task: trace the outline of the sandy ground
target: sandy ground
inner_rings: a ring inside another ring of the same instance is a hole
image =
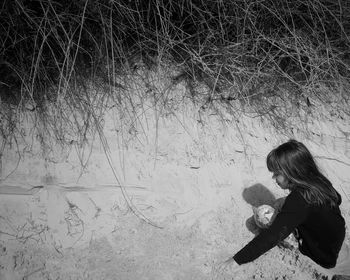
[[[349,226],[350,220],[350,150],[350,128],[348,119],[322,114],[311,119],[294,120],[301,124],[292,128],[290,134],[276,132],[270,125],[242,113],[238,121],[233,117],[195,111],[191,106],[178,107],[168,115],[143,103],[134,122],[120,123],[119,112],[109,111],[104,120],[104,134],[108,149],[101,142],[97,134],[90,135],[87,144],[79,144],[72,140],[71,145],[43,150],[39,140],[28,133],[16,146],[6,149],[2,155],[0,194],[0,279],[212,279],[211,271],[214,264],[231,256],[254,236],[249,227],[252,215],[252,206],[271,203],[286,194],[276,186],[265,166],[265,157],[271,149],[292,136],[304,142],[314,154],[323,170],[343,197],[342,212]],[[276,247],[254,262],[243,266],[239,273],[221,275],[218,279],[326,279],[326,273],[294,249]]]

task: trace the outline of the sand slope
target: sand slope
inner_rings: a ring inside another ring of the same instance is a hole
[[[18,144],[18,148],[6,149],[2,157],[0,193],[0,279],[198,279],[211,279],[211,271],[214,264],[231,256],[254,236],[248,229],[253,206],[272,203],[276,199],[285,195],[275,184],[265,166],[265,158],[270,149],[292,136],[304,142],[315,155],[321,167],[343,197],[342,211],[348,225],[350,221],[350,151],[350,131],[349,120],[327,117],[314,119],[290,130],[289,134],[276,132],[269,124],[242,114],[238,122],[234,117],[200,113],[189,106],[175,111],[170,115],[162,114],[150,108],[142,111],[135,123],[122,126],[117,120],[118,113],[110,111],[104,119],[104,134],[108,149],[101,144],[98,135],[90,136],[86,145],[72,143],[69,147],[54,146],[49,151],[43,152],[39,142],[29,136]],[[242,267],[242,271],[235,275],[222,275],[222,279],[326,279],[322,270],[295,250],[276,247],[254,262]]]

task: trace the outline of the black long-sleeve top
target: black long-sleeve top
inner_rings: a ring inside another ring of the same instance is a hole
[[[309,257],[324,268],[333,268],[336,264],[337,258],[345,236],[345,222],[338,207],[319,206],[308,204],[298,190],[294,190],[287,196],[280,213],[277,214],[275,219],[269,228],[264,230],[251,241],[232,258],[239,264],[251,262],[275,246],[293,232],[297,228],[300,239],[299,246],[300,252]]]

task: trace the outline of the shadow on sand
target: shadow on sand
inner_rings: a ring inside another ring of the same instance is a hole
[[[245,201],[254,207],[258,207],[265,204],[272,206],[273,206],[276,200],[275,196],[272,193],[268,188],[263,185],[259,183],[258,183],[246,188],[245,188],[242,194],[243,197]]]
[[[272,192],[265,186],[259,183],[258,183],[246,188],[245,188],[242,194],[243,197],[245,201],[253,207],[258,207],[262,205],[269,205],[275,208],[276,204],[278,203],[280,199],[276,199]],[[260,230],[260,229],[256,224],[254,219],[254,215],[251,216],[251,217],[246,220],[246,226],[248,229],[250,231],[255,235],[259,234]]]

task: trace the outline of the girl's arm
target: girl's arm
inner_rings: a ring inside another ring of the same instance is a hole
[[[308,205],[301,195],[296,191],[292,191],[287,197],[280,213],[278,213],[275,219],[269,228],[264,230],[251,241],[232,258],[239,264],[242,264],[250,262],[254,260],[275,246],[281,241],[285,239],[299,225],[304,222],[308,214]]]

